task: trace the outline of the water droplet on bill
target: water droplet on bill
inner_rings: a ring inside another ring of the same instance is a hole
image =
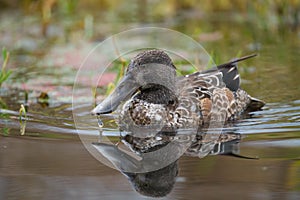
[[[98,123],[99,128],[102,128],[104,124],[103,123],[99,116],[97,117]]]

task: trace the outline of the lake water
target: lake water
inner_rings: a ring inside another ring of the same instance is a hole
[[[64,32],[64,24],[56,20],[50,27],[50,36],[45,39],[38,33],[39,25],[38,18],[27,16],[21,22],[22,12],[15,16],[8,15],[8,11],[1,14],[1,27],[6,27],[9,23],[14,24],[0,33],[7,48],[12,45],[10,66],[14,71],[14,75],[0,90],[1,109],[0,118],[0,199],[143,199],[149,199],[135,190],[126,176],[120,172],[103,165],[90,154],[82,143],[78,135],[89,133],[89,129],[76,131],[72,111],[76,110],[77,114],[88,117],[91,105],[83,100],[80,107],[72,107],[72,87],[77,70],[90,49],[104,38],[99,36],[93,40],[76,42],[76,37],[80,38],[82,33],[75,28],[74,33]],[[235,144],[240,156],[226,155],[211,155],[201,158],[184,155],[178,161],[178,174],[175,178],[175,185],[165,199],[300,199],[300,81],[300,32],[279,29],[277,32],[256,27],[255,22],[242,22],[238,20],[231,20],[192,18],[185,14],[183,18],[175,18],[170,25],[153,24],[181,31],[201,42],[207,51],[217,56],[216,63],[226,62],[238,54],[244,55],[255,52],[259,54],[255,59],[239,64],[243,87],[249,94],[266,102],[265,106],[261,111],[253,112],[249,117],[239,120],[233,124],[230,131],[241,135],[242,139]],[[113,30],[109,23],[104,24],[100,21],[95,21],[96,33],[100,35],[99,27],[103,27],[103,34],[107,37],[111,33],[139,25],[123,24]],[[104,121],[104,134],[115,141],[119,140],[117,127],[113,121]],[[19,111],[21,103],[27,106],[27,120],[20,122]],[[46,104],[38,100],[41,92],[47,92],[50,98]],[[91,87],[87,79],[94,71],[89,71],[83,81],[82,89]],[[87,122],[93,131],[97,130],[96,118],[94,122]],[[194,32],[195,27],[203,28],[203,33]],[[91,99],[92,93],[82,93]],[[99,90],[102,98],[106,90]]]

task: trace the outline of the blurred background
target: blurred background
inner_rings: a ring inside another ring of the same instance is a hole
[[[298,61],[299,48],[300,4],[299,0],[251,1],[217,0],[212,2],[191,0],[178,1],[172,0],[161,1],[151,0],[131,0],[127,1],[103,0],[98,1],[94,0],[81,1],[77,0],[9,1],[1,0],[0,5],[0,28],[1,48],[6,47],[11,53],[9,68],[14,71],[11,77],[12,85],[22,88],[23,83],[29,89],[45,90],[52,92],[54,96],[60,96],[53,93],[54,84],[67,86],[72,84],[74,73],[92,47],[106,38],[122,31],[137,27],[154,26],[169,28],[186,34],[202,44],[205,48],[214,58],[216,63],[224,62],[237,56],[255,52],[260,54],[260,58],[255,60],[264,75],[268,74],[270,69],[267,65],[282,65],[280,72],[274,72],[272,79],[278,81],[284,81],[284,76],[295,76],[295,83],[300,83],[297,77],[293,71],[293,67]]]
[[[251,95],[263,100],[267,103],[263,110],[252,114],[251,118],[238,121],[234,126],[235,133],[244,134],[240,149],[242,154],[261,158],[256,160],[217,156],[210,156],[203,159],[187,157],[180,158],[180,171],[174,189],[166,199],[193,199],[201,197],[208,199],[299,199],[300,195],[300,77],[300,0],[253,0],[249,1],[231,0],[184,0],[180,1],[172,0],[46,0],[0,0],[0,46],[2,50],[0,80],[0,199],[139,199],[144,198],[133,190],[126,178],[120,173],[99,163],[88,153],[79,140],[72,115],[74,109],[83,116],[89,114],[90,104],[72,108],[72,91],[75,76],[81,64],[92,48],[109,36],[133,28],[151,26],[167,28],[182,32],[202,44],[218,65],[235,57],[256,53],[258,57],[239,63],[239,69],[242,80],[242,87]],[[106,94],[109,83],[116,78],[122,65],[117,62],[116,68],[103,75],[103,82],[99,83],[98,94],[102,97]],[[86,96],[95,96],[95,88],[91,88],[90,76],[95,71],[87,71],[82,86],[90,89]],[[114,122],[104,121],[110,127],[106,131],[118,140],[118,131]],[[97,64],[97,60],[93,60],[91,65]]]
[[[84,1],[76,0],[46,0],[40,1],[28,0],[16,1],[0,0],[0,28],[1,48],[4,47],[11,52],[9,67],[14,71],[8,83],[20,88],[46,91],[57,97],[62,93],[55,94],[54,90],[58,84],[67,86],[72,84],[76,71],[91,48],[109,36],[136,27],[155,26],[173,29],[186,34],[202,44],[213,57],[216,63],[224,62],[234,57],[256,52],[261,56],[255,59],[261,73],[267,76],[270,70],[275,71],[272,77],[280,78],[273,81],[283,81],[284,87],[293,87],[289,84],[300,84],[296,72],[300,71],[295,67],[299,61],[300,0],[269,0],[263,1],[259,0],[251,1],[225,0],[207,1],[186,0],[182,1],[168,0],[164,1],[152,0],[130,0],[126,1],[106,0],[88,0]],[[286,76],[294,76],[295,80],[291,83],[286,82]],[[266,100],[275,100],[276,94]],[[271,85],[264,85],[262,92]],[[290,99],[291,95],[287,94],[286,98]],[[280,71],[275,70],[279,65]],[[285,98],[284,94],[280,98]]]

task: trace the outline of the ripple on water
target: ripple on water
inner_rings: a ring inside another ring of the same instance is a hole
[[[290,104],[286,104],[282,105],[278,104],[267,104],[264,110],[251,113],[251,118],[244,119],[239,122],[235,125],[239,130],[240,133],[248,134],[269,133],[291,132],[300,131],[300,124],[299,120],[300,112],[300,108],[299,104],[294,101]]]
[[[117,116],[114,114],[102,115],[100,121],[95,117],[91,117],[90,113],[91,107],[89,104],[83,104],[79,107],[74,107],[70,104],[58,104],[48,107],[43,107],[37,103],[35,99],[28,99],[31,103],[27,115],[28,119],[26,125],[26,130],[25,135],[30,136],[45,138],[49,137],[60,138],[67,135],[72,136],[76,136],[77,134],[99,136],[99,126],[101,126],[103,136],[108,136],[117,138],[121,135],[115,120]],[[268,103],[262,111],[252,112],[249,117],[227,125],[223,130],[227,132],[233,132],[248,135],[246,141],[252,140],[251,145],[259,147],[265,144],[265,146],[290,147],[295,147],[299,145],[300,129],[300,100],[296,100],[285,104],[279,103]],[[20,127],[18,107],[20,103],[10,104],[7,108],[0,110],[1,115],[0,122],[0,127],[11,129],[10,133],[15,136],[20,136]],[[76,111],[76,115],[80,117],[81,121],[86,121],[83,127],[77,127],[73,120],[73,111]],[[8,90],[6,93],[1,95],[5,97],[11,95]],[[19,99],[15,102],[21,101],[22,95],[17,95]]]

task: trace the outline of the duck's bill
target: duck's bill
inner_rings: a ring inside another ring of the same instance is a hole
[[[99,152],[107,159],[119,170],[127,172],[134,172],[141,169],[141,157],[133,153],[122,151],[115,145],[102,143],[93,143],[93,145],[97,150]]]
[[[131,96],[138,90],[139,86],[136,82],[134,78],[131,74],[127,74],[120,82],[112,93],[98,105],[93,109],[91,113],[94,115],[98,115],[110,113],[116,110],[117,108],[121,103],[121,102],[126,100]]]

